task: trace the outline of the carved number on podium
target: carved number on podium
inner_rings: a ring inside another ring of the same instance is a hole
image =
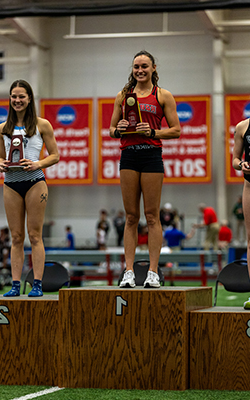
[[[9,322],[8,318],[4,315],[3,314],[2,312],[7,313],[5,312],[9,312],[9,311],[8,307],[4,306],[0,306],[0,324],[7,325],[9,324]]]
[[[246,332],[248,337],[250,337],[250,320],[248,320],[247,323],[248,328],[247,328]]]
[[[122,316],[123,314],[123,306],[126,306],[127,308],[127,301],[125,300],[120,296],[116,296],[116,315],[118,316]]]

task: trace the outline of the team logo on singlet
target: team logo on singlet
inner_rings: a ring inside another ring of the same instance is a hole
[[[76,117],[76,113],[75,109],[71,106],[64,106],[60,108],[57,114],[57,116],[56,120],[63,125],[68,125],[72,124],[75,121]]]
[[[153,114],[156,114],[156,106],[149,104],[140,104],[140,110],[145,112],[149,112]]]
[[[186,122],[190,121],[193,117],[193,109],[190,104],[186,103],[179,103],[177,106],[177,112],[179,119],[180,122]]]

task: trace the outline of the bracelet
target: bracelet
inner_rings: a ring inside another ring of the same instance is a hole
[[[116,129],[115,128],[114,134],[115,138],[121,138],[121,136],[120,132]]]
[[[154,129],[151,129],[151,132],[150,137],[153,138],[154,138],[156,133]]]

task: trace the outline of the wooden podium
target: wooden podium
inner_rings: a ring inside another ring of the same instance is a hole
[[[32,299],[24,295],[17,298],[6,298],[1,296],[0,301],[0,349],[1,354],[0,373],[0,385],[41,385],[56,386],[58,383],[59,348],[58,337],[58,296],[44,296],[38,299]]]
[[[216,307],[205,310],[194,311],[190,313],[190,388],[202,390],[250,390],[250,312],[239,307]]]
[[[212,306],[212,289],[205,287],[196,288],[184,287],[162,287],[158,289],[146,289],[137,287],[133,289],[121,289],[117,287],[87,287],[85,288],[60,290],[59,295],[60,320],[59,339],[60,346],[59,387],[84,388],[138,389],[179,390],[189,389],[189,311]]]

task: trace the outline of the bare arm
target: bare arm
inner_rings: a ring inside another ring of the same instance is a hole
[[[232,164],[234,169],[238,170],[242,170],[245,174],[250,174],[250,171],[249,166],[247,162],[243,162],[241,169],[239,165],[241,161],[242,156],[244,151],[244,135],[248,127],[249,123],[249,119],[245,120],[244,120],[237,124],[234,136],[234,140],[233,159]]]

